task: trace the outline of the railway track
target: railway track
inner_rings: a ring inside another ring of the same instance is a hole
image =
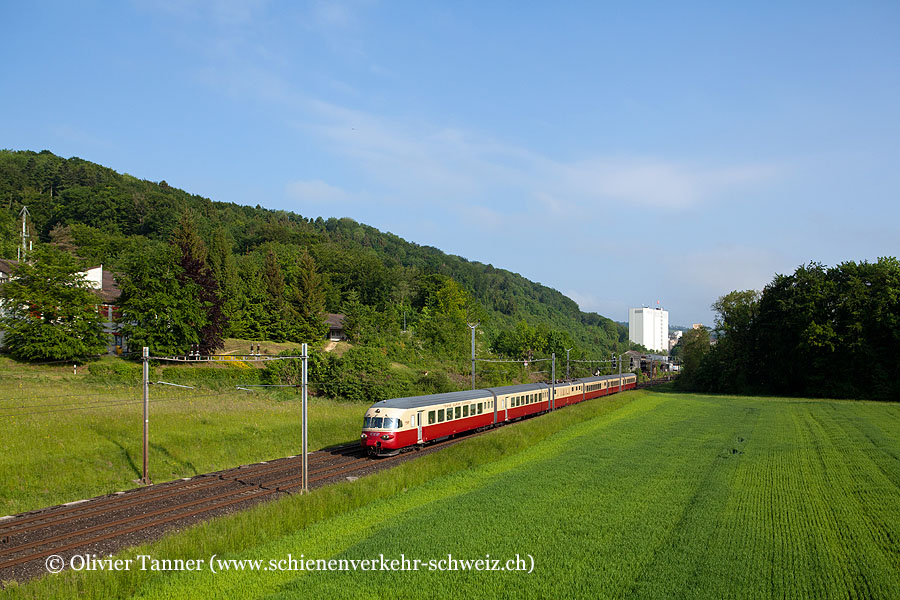
[[[82,552],[108,553],[130,544],[130,536],[140,533],[142,540],[160,535],[171,528],[189,524],[206,517],[221,514],[277,495],[296,491],[300,485],[300,457],[290,457],[216,472],[22,514],[0,520],[0,581],[26,578],[43,572],[43,560],[50,555]],[[329,450],[311,453],[308,459],[310,487],[317,487],[371,467],[373,463],[355,443]]]
[[[86,553],[104,555],[157,538],[167,531],[239,509],[278,495],[294,493],[300,486],[300,456],[293,456],[229,469],[34,511],[0,519],[0,590],[4,581],[28,579],[45,573],[44,558],[59,554],[67,560],[73,555]],[[371,460],[357,443],[310,453],[308,459],[310,488],[338,481],[354,473],[360,474],[391,466],[393,462],[414,453],[407,453]],[[423,454],[484,433],[489,430],[462,433],[426,446]]]

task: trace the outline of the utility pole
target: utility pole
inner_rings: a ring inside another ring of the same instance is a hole
[[[302,440],[301,483],[301,494],[308,493],[308,403],[308,359],[307,344],[303,342],[302,347]]]
[[[567,348],[566,351],[567,360],[566,379],[568,382],[569,378],[569,358],[570,350],[573,348]]]
[[[472,389],[475,390],[475,330],[479,324],[479,322],[473,323],[467,323],[471,331],[471,367]]]
[[[555,409],[555,395],[556,373],[556,368],[555,364],[556,362],[556,358],[555,353],[552,353],[552,367],[551,372],[552,376],[551,395],[551,401],[550,408],[551,410]]]
[[[143,393],[143,415],[144,419],[143,428],[143,476],[140,482],[145,485],[150,485],[151,481],[149,477],[148,460],[149,432],[149,347],[143,347],[142,355]]]
[[[28,211],[27,206],[24,206],[20,212],[20,216],[22,217],[22,232],[21,236],[22,240],[22,246],[18,253],[18,259],[23,262],[29,249],[27,239],[30,237],[27,232],[27,217],[30,216],[30,212]]]

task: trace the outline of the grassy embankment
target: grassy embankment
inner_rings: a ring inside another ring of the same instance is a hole
[[[533,556],[535,572],[294,572],[273,570],[211,573],[207,565],[198,573],[67,573],[9,591],[27,597],[136,597],[157,598],[234,597],[382,597],[403,590],[427,590],[430,597],[491,596],[538,597],[840,597],[891,598],[900,587],[900,406],[894,404],[715,397],[638,392],[584,404],[475,439],[375,476],[327,488],[207,524],[122,556],[148,554],[156,558],[200,558],[277,560],[286,558],[339,559],[390,558],[429,559]]]
[[[0,357],[0,420],[4,433],[0,438],[0,516],[135,487],[142,473],[142,396],[138,366],[111,357],[81,368],[74,375],[72,365],[28,366]],[[236,368],[219,370],[226,380],[207,378],[194,390],[157,385],[150,387],[150,476],[158,482],[298,453],[300,446],[300,394],[293,390],[247,392],[234,389],[242,380],[242,371]],[[364,407],[359,404],[312,398],[309,405],[311,450],[357,439]],[[184,367],[166,372],[169,379],[187,383],[195,376],[212,372]],[[155,367],[151,380],[158,381],[165,367]],[[103,378],[90,374],[103,371]]]
[[[73,370],[72,364],[30,365],[0,357],[0,426],[8,433],[0,437],[0,515],[11,514],[135,487],[142,474],[142,397],[140,364],[108,356]],[[295,454],[300,450],[300,395],[297,389],[239,390],[235,386],[260,383],[263,363],[235,360],[223,365],[192,365],[165,363],[152,366],[151,380],[196,385],[192,390],[160,385],[150,386],[150,477],[158,482]],[[366,402],[347,402],[311,396],[309,433],[311,450],[357,440]],[[413,382],[438,366],[426,361],[413,366],[392,362],[389,373],[397,379]],[[296,344],[253,342],[264,355],[272,356],[288,349],[298,349]],[[223,352],[236,355],[249,353],[252,342],[228,338]],[[328,351],[340,356],[351,348],[345,341],[328,345]],[[412,394],[429,392],[415,383],[406,390]],[[467,388],[468,379],[448,371],[452,379],[461,379]],[[510,375],[505,373],[494,374],[502,380]]]

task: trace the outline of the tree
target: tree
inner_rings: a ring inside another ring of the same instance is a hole
[[[215,230],[210,244],[208,264],[217,284],[217,294],[221,302],[221,310],[224,316],[225,325],[223,335],[235,337],[235,332],[240,326],[238,322],[242,316],[240,310],[242,293],[237,263],[232,252],[233,243],[224,228],[220,226]]]
[[[296,328],[295,337],[307,340],[316,340],[322,338],[326,332],[327,328],[324,318],[324,310],[325,300],[323,278],[318,271],[315,261],[305,248],[299,258],[299,273],[293,295],[294,307],[296,314]]]
[[[293,307],[285,304],[285,292],[286,286],[283,272],[275,253],[270,247],[266,253],[264,261],[263,278],[267,294],[266,303],[266,312],[264,318],[264,325],[268,340],[281,342],[290,340],[290,323],[293,316]]]
[[[172,239],[172,244],[180,250],[180,271],[179,278],[182,284],[190,281],[199,288],[198,304],[205,313],[206,319],[199,332],[199,348],[201,353],[209,354],[224,346],[222,335],[226,325],[226,318],[222,310],[218,284],[214,275],[207,264],[208,249],[197,231],[194,215],[185,211]]]
[[[267,291],[271,302],[274,307],[279,310],[283,307],[284,301],[284,297],[285,283],[283,274],[274,251],[270,248],[267,252],[265,258],[265,266],[263,275]]]
[[[124,274],[117,280],[121,289],[122,330],[131,348],[149,347],[153,355],[175,355],[185,353],[191,345],[200,343],[200,330],[206,325],[207,315],[202,306],[197,300],[201,293],[199,286],[183,276],[183,270],[179,264],[179,250],[170,244],[151,243],[144,248],[125,257],[122,262]]]
[[[703,382],[702,371],[704,360],[710,351],[710,337],[708,328],[702,327],[686,331],[682,337],[682,349],[681,353],[683,372],[678,380],[679,386],[688,389],[701,387]]]
[[[760,293],[753,290],[733,291],[719,298],[711,307],[716,313],[716,324],[717,342],[715,351],[720,368],[713,374],[718,380],[717,389],[734,393],[750,393],[759,381],[757,354],[755,339],[755,331],[759,305]]]
[[[448,278],[441,287],[432,294],[418,324],[418,333],[436,352],[443,352],[454,358],[461,358],[467,355],[470,347],[468,321],[484,321],[485,314],[467,292],[455,281]]]
[[[106,350],[106,340],[97,306],[99,301],[84,278],[75,259],[66,253],[48,246],[38,246],[32,254],[29,262],[20,262],[12,270],[11,279],[0,287],[0,307],[5,315],[0,321],[4,330],[3,345],[13,357],[28,360],[75,360],[102,353]]]

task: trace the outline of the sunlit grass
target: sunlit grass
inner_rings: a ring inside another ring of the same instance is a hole
[[[587,403],[470,440],[370,477],[316,491],[203,525],[122,556],[142,553],[160,557],[278,559],[288,555],[327,559],[398,558],[464,558],[534,556],[536,572],[338,572],[146,573],[67,573],[10,591],[26,597],[67,597],[76,593],[88,598],[347,597],[419,596],[422,591],[435,598],[481,597],[808,598],[893,598],[900,583],[900,404],[745,398],[631,392]]]
[[[83,366],[75,376],[71,367],[26,367],[4,359],[0,363],[0,420],[4,433],[0,438],[0,516],[135,487],[142,474],[143,406],[140,384],[101,385],[92,380]],[[157,482],[299,453],[301,445],[300,394],[293,391],[244,391],[233,389],[183,389],[154,384],[150,393],[150,478]],[[364,406],[311,397],[309,406],[311,450],[357,439]]]

